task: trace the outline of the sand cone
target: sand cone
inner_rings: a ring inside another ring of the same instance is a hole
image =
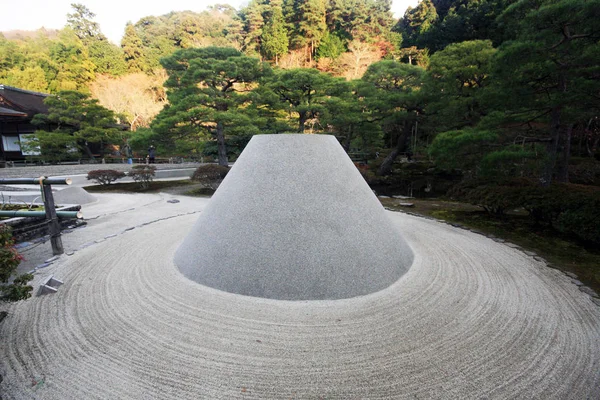
[[[175,263],[186,277],[201,284],[232,293],[280,300],[315,300],[348,298],[372,293],[388,287],[407,271],[413,261],[413,253],[389,219],[380,203],[333,135],[254,135],[176,253]]]

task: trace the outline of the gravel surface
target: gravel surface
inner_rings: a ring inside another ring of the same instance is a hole
[[[0,325],[1,348],[0,371],[3,377],[0,389],[3,399],[354,399],[503,398],[572,399],[600,398],[600,309],[564,275],[512,247],[448,225],[400,213],[387,213],[416,254],[412,268],[390,287],[370,295],[335,301],[282,301],[236,295],[203,286],[184,277],[172,261],[176,250],[192,228],[207,200],[161,195],[99,195],[99,202],[84,207],[84,214],[94,217],[86,228],[64,235],[65,247],[74,254],[65,255],[36,273],[36,284],[51,273],[65,282],[56,294],[42,296],[12,305],[1,305],[10,312]]]
[[[176,253],[175,263],[188,278],[211,287],[233,293],[282,300],[318,300],[348,298],[375,292],[389,286],[409,270],[413,257],[412,252],[390,221],[381,205],[335,137],[328,135],[291,135],[258,135],[253,137],[212,198],[210,203]]]

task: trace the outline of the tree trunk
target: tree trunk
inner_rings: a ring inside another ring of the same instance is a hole
[[[228,166],[228,163],[226,147],[224,133],[224,128],[222,122],[217,122],[216,134],[218,149],[218,161],[219,165],[224,166]]]
[[[347,152],[349,151],[353,135],[353,127],[354,126],[350,125],[346,138],[343,145],[344,150]]]
[[[95,158],[92,153],[88,145],[87,141],[85,141],[82,146],[84,151],[89,158],[89,159],[93,161],[91,162],[95,161]]]
[[[399,154],[406,151],[406,143],[409,136],[410,129],[411,125],[406,122],[403,128],[402,133],[398,139],[396,147],[392,151],[384,160],[380,166],[377,175],[381,176],[388,175],[391,171],[393,163]]]
[[[560,136],[560,114],[561,110],[559,106],[553,108],[551,112],[551,125],[552,129],[551,134],[551,141],[547,147],[548,158],[544,166],[543,173],[541,179],[542,186],[547,187],[552,183],[553,172],[556,165],[556,157],[558,149],[558,144]]]
[[[569,124],[567,128],[566,132],[562,139],[563,141],[562,151],[562,155],[557,173],[556,179],[558,182],[567,183],[569,182],[569,165],[571,149],[571,141],[573,126],[573,124]]]
[[[304,133],[306,120],[308,119],[308,114],[305,110],[304,112],[299,112],[299,125],[298,132],[300,133]]]

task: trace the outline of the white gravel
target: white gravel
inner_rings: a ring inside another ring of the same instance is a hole
[[[170,195],[137,195],[118,211],[101,207],[104,199],[83,209],[85,214],[96,216],[86,228],[64,236],[65,246],[75,253],[36,273],[36,283],[52,272],[65,283],[56,294],[38,297],[7,307],[10,314],[0,325],[1,349],[0,372],[4,378],[0,390],[3,399],[294,399],[485,398],[587,399],[600,398],[600,312],[587,295],[579,291],[566,276],[518,250],[473,233],[428,220],[397,213],[388,213],[416,254],[412,268],[390,287],[371,295],[336,301],[278,301],[232,294],[206,287],[184,277],[173,263],[174,253],[197,219],[198,214],[181,215],[202,210],[207,200],[178,197],[181,203],[169,204]],[[117,203],[119,195],[105,195]]]

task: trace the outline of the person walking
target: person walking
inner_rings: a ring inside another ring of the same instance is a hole
[[[152,145],[151,145],[148,150],[149,162],[150,164],[154,164],[155,162],[155,147]]]

